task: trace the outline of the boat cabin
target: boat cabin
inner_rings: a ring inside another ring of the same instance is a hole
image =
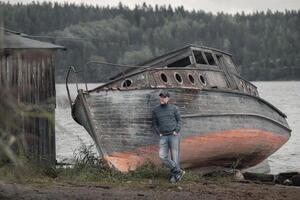
[[[258,96],[257,88],[251,83],[240,76],[230,54],[216,49],[205,47],[199,47],[192,45],[190,45],[183,48],[173,51],[140,64],[140,68],[130,69],[124,71],[115,77],[109,82],[93,90],[112,90],[116,89],[121,90],[143,89],[150,88],[176,88],[199,89],[232,90],[241,92],[256,96]]]

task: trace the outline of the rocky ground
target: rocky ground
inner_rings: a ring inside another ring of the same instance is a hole
[[[170,199],[174,200],[179,199],[202,199],[213,200],[218,199],[233,200],[237,199],[250,200],[258,200],[265,199],[276,200],[282,199],[286,200],[293,199],[298,200],[300,197],[300,187],[268,184],[257,183],[246,181],[216,181],[204,180],[199,182],[183,181],[174,185],[167,183],[159,183],[152,180],[145,180],[143,181],[130,181],[123,183],[109,183],[89,182],[91,183],[65,182],[55,181],[50,184],[38,183],[24,184],[5,181],[0,181],[0,199],[84,199],[162,199]]]

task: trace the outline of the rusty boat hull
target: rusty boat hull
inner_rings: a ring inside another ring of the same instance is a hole
[[[240,92],[210,89],[170,88],[171,101],[179,107],[183,120],[181,134],[180,157],[182,168],[197,168],[211,166],[218,166],[242,168],[248,168],[261,162],[281,147],[290,137],[290,130],[284,114],[269,103],[259,97]],[[73,118],[86,129],[95,142],[102,158],[113,168],[123,172],[134,170],[149,161],[160,166],[161,162],[158,155],[158,144],[159,136],[154,134],[151,124],[151,109],[158,104],[159,87],[152,89],[144,89],[124,91],[120,90],[96,91],[84,92],[80,90],[72,108]]]

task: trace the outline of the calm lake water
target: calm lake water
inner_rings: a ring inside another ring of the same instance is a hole
[[[258,88],[260,96],[281,110],[287,115],[290,127],[293,131],[290,140],[276,152],[268,158],[269,164],[271,168],[271,173],[274,173],[290,171],[300,171],[300,81],[291,81],[287,82],[253,82]],[[56,84],[57,95],[56,122],[56,148],[58,161],[69,160],[73,157],[73,152],[82,144],[93,144],[93,141],[83,127],[79,125],[72,119],[70,107],[67,97],[66,89],[64,84]],[[76,90],[75,85],[71,85],[71,88],[73,99],[76,95]],[[94,84],[89,84],[89,88],[93,88]]]

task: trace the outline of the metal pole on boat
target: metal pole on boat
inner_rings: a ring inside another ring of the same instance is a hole
[[[66,82],[66,87],[69,101],[71,109],[72,107],[73,101],[72,101],[68,85],[69,77],[71,70],[75,73],[76,83],[77,93],[79,89],[78,85],[77,72],[73,66],[70,66],[67,73]]]

